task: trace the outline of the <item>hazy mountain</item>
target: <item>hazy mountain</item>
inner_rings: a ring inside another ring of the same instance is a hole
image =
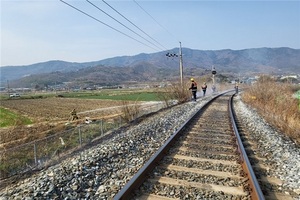
[[[184,67],[190,68],[192,67],[208,69],[213,65],[218,69],[228,71],[232,71],[236,73],[252,72],[253,73],[269,73],[271,72],[276,73],[282,71],[289,73],[295,72],[296,73],[300,73],[300,49],[294,49],[282,47],[283,48],[261,48],[238,50],[230,50],[230,49],[210,51],[211,50],[197,50],[185,48],[182,49],[183,57],[183,63]],[[168,52],[159,52],[161,53],[145,54],[141,54],[134,56],[127,56],[111,58],[96,62],[99,64],[110,66],[129,66],[141,62],[148,62],[158,67],[164,68],[167,67],[173,67],[177,68],[179,66],[178,61],[178,57],[167,57],[164,55]],[[168,51],[174,53],[180,52],[178,48]]]
[[[172,77],[178,76],[178,71],[171,68],[159,68],[150,64],[146,62],[141,62],[132,66],[118,67],[111,67],[102,65],[98,65],[94,67],[87,67],[79,69],[75,71],[63,72],[59,71],[51,72],[52,73],[35,74],[28,76],[15,80],[9,81],[10,87],[35,87],[37,84],[41,87],[46,87],[52,85],[67,84],[71,87],[89,87],[95,85],[101,86],[114,85],[118,85],[122,84],[126,82],[138,82],[155,81],[159,81],[167,79],[172,79]]]
[[[62,61],[51,61],[24,66],[5,66],[0,68],[2,85],[7,81],[21,84],[22,86],[35,83],[42,84],[49,84],[73,81],[84,83],[107,84],[116,82],[120,83],[126,81],[147,81],[168,79],[178,75],[179,65],[179,57],[170,57],[166,56],[167,53],[178,54],[180,49],[176,48],[169,51],[147,54],[140,54],[133,56],[123,56],[105,59],[98,61],[82,63],[74,63]],[[193,75],[197,75],[206,74],[205,70],[210,70],[213,65],[219,73],[233,74],[258,73],[270,73],[274,74],[281,73],[300,73],[300,49],[294,49],[284,47],[280,48],[261,48],[238,50],[232,50],[228,49],[222,50],[198,50],[182,48],[184,72]],[[19,79],[18,81],[12,81]]]

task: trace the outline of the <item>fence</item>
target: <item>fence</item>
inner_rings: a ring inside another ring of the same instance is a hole
[[[34,169],[40,169],[49,164],[49,162],[54,161],[59,159],[61,155],[70,154],[83,145],[90,144],[94,138],[101,137],[106,133],[111,130],[118,128],[127,122],[120,116],[117,117],[107,118],[95,121],[88,124],[83,123],[76,126],[72,125],[73,124],[66,125],[65,130],[42,139],[11,148],[0,152],[0,179],[4,179],[11,176],[30,171]],[[150,113],[155,112],[163,108],[163,103],[157,103],[157,104],[141,107],[140,111],[136,117],[137,118]]]

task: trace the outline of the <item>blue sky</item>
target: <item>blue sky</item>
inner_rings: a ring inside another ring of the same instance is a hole
[[[197,0],[189,1],[155,0],[150,1],[138,0],[104,0],[111,6],[142,30],[142,32],[114,11],[101,0],[88,0],[138,34],[137,35],[113,20],[87,1],[83,0],[63,0],[98,20],[93,19],[72,8],[59,0],[1,0],[1,66],[14,65],[25,65],[52,60],[62,60],[72,62],[89,62],[117,56],[134,55],[141,53],[151,53],[163,51],[179,47],[179,40],[183,47],[202,50],[210,50],[231,49],[235,50],[251,48],[268,47],[287,47],[300,49],[300,1],[246,1],[242,0],[230,1],[205,1]],[[101,21],[119,31],[116,31],[99,22]]]

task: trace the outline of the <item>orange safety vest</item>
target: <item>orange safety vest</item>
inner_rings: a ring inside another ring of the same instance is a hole
[[[194,83],[193,81],[191,87],[192,91],[197,91],[197,84],[194,80]]]

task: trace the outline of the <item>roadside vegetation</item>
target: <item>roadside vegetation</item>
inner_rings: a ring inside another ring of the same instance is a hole
[[[300,145],[300,101],[299,97],[295,97],[295,93],[300,90],[300,86],[284,83],[277,82],[268,76],[264,76],[259,79],[257,83],[245,90],[242,96],[244,102],[250,105],[258,111],[260,115],[264,117],[269,123],[278,128],[289,137],[295,141]]]
[[[141,111],[141,105],[136,102],[133,103],[135,104],[131,104],[131,102],[124,100],[122,102],[121,112],[122,110],[122,116],[125,121],[128,122],[132,121],[132,120],[136,119]]]
[[[160,100],[160,101],[164,102],[165,106],[165,107],[169,107],[171,105],[171,101],[175,100],[178,104],[183,103],[190,100],[191,98],[191,91],[190,91],[186,88],[189,88],[186,83],[182,84],[185,86],[182,88],[180,83],[177,82],[167,87],[163,88],[161,92],[157,93],[157,95]]]

